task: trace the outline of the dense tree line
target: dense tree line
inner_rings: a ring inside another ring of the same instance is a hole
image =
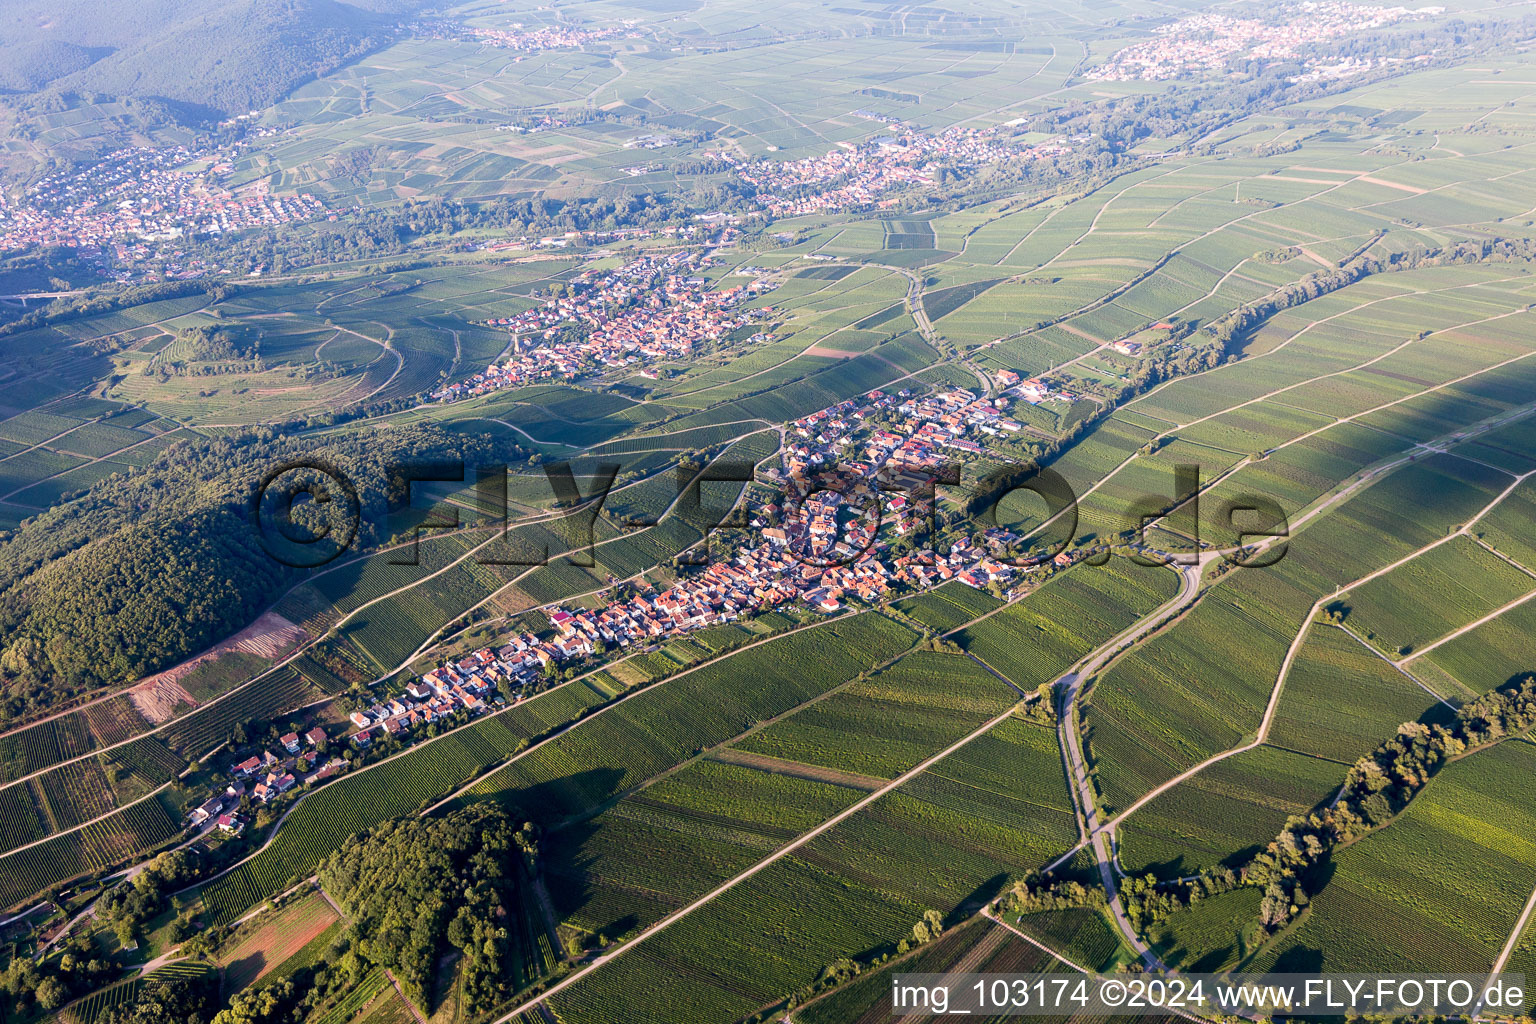
[[[1305,816],[1292,816],[1274,840],[1238,868],[1219,868],[1189,879],[1163,883],[1151,874],[1125,879],[1120,891],[1128,918],[1138,931],[1153,925],[1205,898],[1247,886],[1263,890],[1258,916],[1243,934],[1244,944],[1252,948],[1294,920],[1307,907],[1319,886],[1323,868],[1335,850],[1389,823],[1400,814],[1446,764],[1536,726],[1536,676],[1524,676],[1463,706],[1448,725],[1400,724],[1397,733],[1349,769],[1336,802]]]
[[[43,306],[8,320],[0,328],[0,337],[52,324],[120,310],[159,300],[205,294],[211,303],[223,301],[238,293],[237,286],[199,281],[167,281],[121,288],[101,288],[87,289],[80,295],[57,298]],[[55,250],[55,259],[66,264],[73,258],[72,250]]]
[[[462,951],[460,974],[465,1011],[472,1015],[487,1010],[512,997],[515,922],[520,912],[519,891],[536,868],[537,844],[533,825],[518,826],[497,806],[476,805],[443,818],[407,819],[384,825],[363,836],[352,838],[323,864],[318,874],[323,887],[339,901],[351,919],[349,931],[359,955],[392,971],[409,997],[419,1005],[429,1004],[437,962],[451,947]]]
[[[1079,908],[1103,908],[1108,904],[1103,888],[1087,886],[1075,881],[1045,883],[1036,875],[1015,884],[1000,898],[999,905],[1005,911],[1023,914]]]
[[[217,972],[210,972],[204,976],[169,979],[151,977],[142,984],[133,1000],[107,1009],[97,1016],[94,1024],[203,1024],[213,1019],[219,1008],[219,985]]]
[[[425,425],[379,431],[357,430],[326,437],[292,437],[263,428],[237,437],[188,439],[170,446],[151,465],[99,481],[77,501],[51,508],[0,537],[0,691],[0,721],[14,719],[103,685],[125,682],[174,664],[247,625],[304,572],[272,557],[274,550],[306,553],[304,541],[329,528],[337,538],[356,526],[355,548],[388,539],[391,512],[405,505],[409,483],[395,467],[463,461],[472,466],[503,462],[519,453],[497,442]],[[288,526],[281,497],[262,506],[263,517],[276,517],[276,528],[254,525],[250,501],[266,473],[297,460],[318,460],[339,469],[356,487],[356,506],[343,489],[306,470],[281,476],[274,491],[286,496],[310,484],[333,501],[306,500],[300,493]]]
[[[41,92],[38,104],[60,104],[77,95],[88,102],[121,96],[152,103],[179,120],[199,124],[270,105],[298,85],[352,61],[398,38],[394,14],[421,8],[420,0],[366,0],[350,3],[339,0],[276,0],[265,4],[241,0],[194,0],[173,6],[151,0],[114,0],[110,17],[103,17],[104,8],[93,0],[15,0],[13,23],[0,47],[0,83],[11,89]]]
[[[491,229],[507,235],[544,237],[575,231],[613,231],[623,228],[657,228],[689,222],[696,208],[730,204],[735,192],[715,190],[697,193],[615,194],[575,200],[503,197],[473,202],[440,198],[408,201],[396,206],[355,210],[336,222],[233,233],[229,236],[201,241],[192,251],[208,260],[237,267],[264,266],[279,274],[304,267],[336,262],[381,258],[407,253],[418,241],[445,238],[465,231]]]
[[[1339,798],[1331,807],[1304,817],[1292,817],[1274,840],[1241,869],[1242,883],[1265,889],[1259,924],[1271,932],[1285,925],[1308,900],[1307,886],[1313,870],[1338,847],[1385,825],[1398,815],[1447,763],[1536,726],[1536,676],[1525,676],[1462,706],[1448,725],[1427,725],[1417,722],[1403,723],[1396,735],[1359,760],[1348,772]]]

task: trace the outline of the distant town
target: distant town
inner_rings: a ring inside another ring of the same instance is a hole
[[[1336,0],[1311,0],[1297,4],[1283,4],[1268,10],[1267,17],[1240,17],[1218,13],[1200,13],[1151,30],[1153,38],[1118,50],[1108,62],[1085,72],[1085,77],[1101,81],[1157,81],[1224,70],[1237,61],[1255,61],[1272,63],[1297,57],[1304,47],[1337,39],[1348,34],[1445,13],[1443,7],[1406,8],[1357,5]],[[1305,73],[1301,77],[1341,77],[1367,70],[1375,63],[1368,57],[1337,61],[1307,60]]]
[[[154,147],[135,146],[116,150],[88,167],[48,175],[26,189],[20,202],[13,204],[0,192],[0,253],[61,245],[112,258],[119,266],[162,256],[161,243],[255,227],[270,227],[334,216],[319,199],[306,193],[276,194],[262,181],[234,191],[225,184],[233,172],[236,159],[249,143],[244,140],[218,148],[195,149],[184,146]]]
[[[433,400],[456,400],[504,388],[550,379],[571,379],[594,370],[639,366],[641,375],[653,379],[659,374],[649,365],[657,360],[688,358],[702,342],[718,342],[727,335],[772,316],[772,307],[745,308],[744,301],[770,288],[762,281],[712,291],[702,273],[710,259],[701,249],[638,257],[613,270],[586,270],[567,283],[554,285],[555,294],[539,305],[518,315],[485,321],[488,325],[512,332],[511,355],[474,376],[448,384],[430,394]]]
[[[891,133],[858,145],[845,143],[823,155],[791,161],[744,161],[723,152],[718,158],[734,166],[740,178],[759,189],[758,203],[775,217],[789,217],[875,205],[888,201],[889,194],[905,187],[933,184],[936,175],[929,165],[942,162],[954,166],[973,167],[1011,162],[1047,159],[1071,152],[1067,140],[1054,140],[1034,145],[1020,143],[994,129],[951,128],[933,135],[892,121],[887,126]]]

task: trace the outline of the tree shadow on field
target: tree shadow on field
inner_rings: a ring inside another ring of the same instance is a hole
[[[619,768],[605,767],[589,769],[538,782],[512,791],[500,798],[503,805],[523,818],[549,829],[558,828],[561,821],[588,814],[619,792],[628,779],[628,773]]]
[[[240,991],[252,983],[267,965],[265,951],[257,950],[246,956],[231,962],[225,966],[225,992],[229,994]]]
[[[1303,946],[1296,946],[1286,951],[1277,958],[1269,973],[1319,974],[1323,964],[1323,954],[1321,950]]]
[[[979,885],[946,916],[944,922],[946,929],[968,918],[976,911],[998,897],[1011,880],[1007,873],[998,873]]]
[[[588,851],[588,844],[600,831],[601,813],[593,814],[626,782],[626,772],[612,767],[583,771],[521,789],[505,798],[520,816],[545,825],[548,830],[541,841],[543,876],[556,916],[563,922],[579,914],[600,935],[613,940],[676,909],[639,891],[602,885],[600,854]]]

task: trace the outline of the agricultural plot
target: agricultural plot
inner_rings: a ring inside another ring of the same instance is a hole
[[[1255,887],[1243,887],[1226,893],[1203,898],[1186,909],[1175,913],[1150,931],[1149,937],[1158,953],[1171,966],[1178,966],[1188,971],[1215,973],[1233,968],[1250,949],[1248,945],[1253,922],[1257,919],[1263,894]]]
[[[1349,608],[1349,626],[1384,652],[1395,657],[1404,657],[1419,647],[1536,590],[1536,577],[1516,568],[1469,537],[1459,537],[1340,598]]]
[[[180,825],[157,799],[151,798],[126,807],[103,820],[0,858],[0,906],[10,907],[45,889],[90,871],[99,869],[152,849],[180,832]]]
[[[1536,568],[1536,484],[1528,481],[1516,489],[1474,527],[1473,534],[1505,556],[1528,568]]]
[[[866,613],[796,632],[703,666],[636,695],[534,751],[472,787],[463,800],[499,799],[541,819],[556,821],[585,812],[614,795],[676,765],[693,754],[738,735],[752,724],[776,717],[906,650],[917,637],[911,630],[875,613]],[[754,679],[754,687],[743,690],[738,680]]]
[[[739,745],[740,749],[785,760],[878,778],[891,778],[911,768],[929,754],[1010,707],[1020,696],[972,660],[949,654],[914,652],[869,679],[858,681],[821,702],[751,736]]]
[[[1512,609],[1409,661],[1406,666],[1410,672],[1425,673],[1431,669],[1437,670],[1471,694],[1486,692],[1527,673],[1536,671],[1536,602],[1528,602]]]
[[[1053,682],[1077,660],[1176,594],[1177,578],[1166,569],[1143,567],[1118,557],[1102,567],[1080,566],[1059,574],[1029,596],[954,636],[964,649],[1013,681],[1022,691],[1032,691],[1044,682]]]
[[[1337,853],[1328,883],[1312,897],[1312,914],[1304,924],[1253,965],[1254,969],[1388,972],[1412,970],[1476,973],[1486,971],[1504,944],[1536,882],[1536,807],[1530,787],[1508,785],[1536,766],[1536,747],[1513,739],[1447,766],[1393,823]]]
[[[1211,488],[1205,501],[1213,508],[1248,495],[1262,495],[1279,503],[1283,509],[1296,510],[1306,507],[1362,469],[1401,450],[1404,442],[1387,434],[1350,423],[1341,423],[1270,454],[1260,461],[1247,463]]]
[[[319,965],[328,954],[332,945],[340,936],[343,930],[342,923],[338,920],[312,938],[300,949],[263,973],[260,980],[263,986],[274,984],[294,975],[303,970]]]
[[[116,808],[116,797],[97,758],[84,758],[51,769],[29,781],[27,785],[52,834],[102,816]]]
[[[859,790],[741,765],[705,760],[642,789],[591,820],[577,822],[554,833],[548,841],[547,883],[563,923],[590,932],[614,936],[651,923],[680,907],[854,802],[862,794]]]
[[[1003,928],[989,922],[983,921],[950,930],[938,939],[896,962],[898,966],[867,974],[804,1007],[795,1016],[809,1024],[869,1024],[889,1017],[890,989],[889,972],[896,969],[904,972],[941,973],[954,969],[962,962],[986,956],[1010,940],[1019,941]]]
[[[1285,557],[1270,567],[1232,571],[1174,625],[1121,659],[1098,679],[1083,714],[1098,783],[1111,809],[1123,808],[1155,784],[1236,743],[1256,726],[1278,678],[1285,653],[1318,599],[1437,540],[1473,517],[1497,495],[1503,475],[1485,467],[1443,455],[1399,468],[1317,518],[1290,539]],[[1425,494],[1435,494],[1434,503],[1422,502]]]
[[[95,749],[96,744],[85,717],[78,714],[66,714],[10,733],[0,738],[0,781],[10,781],[41,770],[62,761],[83,755]]]
[[[140,979],[135,978],[96,991],[70,1005],[62,1015],[72,1024],[92,1024],[107,1011],[129,1006],[136,1001],[142,984]]]
[[[320,893],[313,893],[273,913],[263,914],[250,924],[232,945],[220,951],[219,959],[224,971],[224,990],[233,993],[247,988],[296,955],[338,921],[338,915]]]
[[[1276,746],[1349,765],[1393,734],[1401,723],[1412,721],[1439,722],[1451,711],[1408,673],[1398,669],[1342,628],[1314,626],[1298,653],[1281,696],[1267,739]]]
[[[44,826],[28,788],[24,785],[11,785],[0,790],[0,851],[8,851],[36,840],[45,838]]]
[[[346,991],[341,998],[312,1019],[318,1024],[347,1024],[379,1001],[397,999],[397,995],[391,990],[390,983],[382,968],[375,968],[354,987]]]
[[[1085,908],[1010,915],[1009,922],[1068,959],[1093,971],[1108,971],[1127,951],[1115,927],[1102,911]]]
[[[902,613],[939,632],[946,632],[998,608],[1001,602],[982,591],[953,581],[930,591],[895,602],[894,607]]]
[[[137,709],[127,695],[118,695],[105,701],[89,705],[83,712],[88,727],[99,746],[105,747],[114,745],[127,740],[149,728],[150,724]]]
[[[151,786],[157,786],[174,778],[186,767],[186,761],[181,757],[172,753],[160,739],[153,737],[145,737],[114,749],[105,756],[126,773]]]
[[[32,448],[0,461],[0,495],[14,499],[19,493],[39,482],[85,465],[85,459],[57,453],[45,448]]]
[[[1346,765],[1263,745],[1217,763],[1135,811],[1120,827],[1120,860],[1128,874],[1141,875],[1150,872],[1168,878],[1188,876],[1221,865],[1237,867],[1275,835],[1290,816],[1307,814],[1339,789],[1347,769]]]
[[[1063,835],[1069,846],[1074,834],[1054,736],[1049,731],[1011,719],[988,735],[1000,745],[992,749],[965,749],[914,780],[912,794],[901,788],[716,899],[555,1000],[555,1010],[569,1021],[606,1021],[621,1005],[628,1020],[682,1022],[734,1019],[807,983],[832,959],[852,951],[888,951],[928,909],[944,914],[995,893],[1011,877],[1038,865]],[[1055,836],[1020,835],[1017,822],[1045,818],[1060,830]]]
[[[200,757],[227,740],[231,729],[236,723],[249,720],[268,721],[320,696],[310,683],[289,666],[274,670],[217,702],[200,708],[175,721],[159,735],[172,751],[190,757]]]

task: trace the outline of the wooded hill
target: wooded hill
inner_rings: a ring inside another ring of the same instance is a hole
[[[42,90],[102,94],[164,101],[184,117],[199,120],[214,119],[268,106],[298,85],[360,57],[394,39],[397,18],[421,7],[420,0],[120,0],[17,0],[0,8],[0,89],[24,93]]]

